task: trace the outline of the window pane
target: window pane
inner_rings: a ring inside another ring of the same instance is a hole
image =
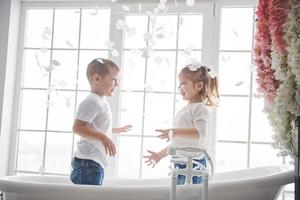
[[[219,55],[219,67],[220,93],[223,94],[249,95],[250,91],[250,73],[251,75],[250,69],[251,57],[251,53],[229,53],[221,52]]]
[[[122,75],[121,80],[122,78],[122,89],[125,90],[144,90],[145,84],[144,85],[145,69],[145,59],[139,55],[128,51],[124,51],[124,53]]]
[[[128,134],[141,135],[142,131],[142,126],[143,114],[142,116],[143,110],[143,93],[133,92],[128,92],[124,93],[123,91],[122,96],[122,100],[120,118],[120,125],[132,124],[133,126],[131,132]]]
[[[31,50],[24,50],[23,55],[23,62],[24,72],[23,87],[34,88],[47,88],[48,86],[49,78],[49,74],[45,69],[45,68],[41,66],[49,66],[50,60],[50,51],[43,53],[41,51]]]
[[[149,63],[147,67],[147,81],[146,90],[162,91],[167,92],[173,92],[174,90],[175,66],[175,52],[161,52],[157,51],[153,57],[149,59]]]
[[[47,135],[47,142],[45,159],[45,172],[56,173],[64,173],[68,174],[70,173],[71,161],[72,151],[71,153],[72,147],[72,134],[68,133],[60,133],[48,132]]]
[[[270,137],[275,133],[273,133],[272,128],[268,119],[267,120],[267,115],[264,111],[263,113],[264,103],[264,99],[262,98],[254,98],[256,97],[252,98],[252,110],[251,129],[251,140],[254,141],[267,142],[271,142],[274,140]]]
[[[216,152],[217,152],[216,157],[217,162],[216,167],[216,172],[232,171],[235,170],[242,169],[247,167],[247,144],[226,143],[217,142],[219,143],[217,143]]]
[[[86,70],[88,65],[93,59],[98,58],[107,58],[108,56],[108,51],[93,51],[81,50],[80,53],[79,65],[78,80],[78,89],[85,90],[90,90],[90,86],[88,80],[87,81]]]
[[[52,27],[53,11],[52,9],[32,10],[27,10],[26,13],[25,31],[24,46],[27,47],[36,47],[38,48],[47,47],[49,48],[51,44],[52,34]]]
[[[67,50],[69,51],[61,50],[54,50],[53,53],[53,60],[57,60],[60,64],[59,66],[55,66],[55,67],[51,74],[51,83],[55,85],[57,88],[64,89],[74,89],[76,88],[77,70],[77,51]]]
[[[153,168],[151,167],[153,166],[146,166],[148,165],[144,162],[148,159],[144,158],[143,157],[142,172],[142,178],[165,178],[169,177],[168,173],[170,172],[169,165],[170,167],[170,160],[169,156],[168,156],[163,159]],[[156,152],[158,152],[167,146],[169,144],[165,141],[167,140],[162,140],[158,138],[151,138],[145,137],[143,143],[143,156],[148,155],[150,154],[146,151],[148,150]]]
[[[188,47],[191,46],[196,49],[202,49],[202,43],[203,15],[180,15],[179,36],[179,47],[177,48],[183,49]]]
[[[146,96],[145,112],[144,117],[145,128],[144,130],[146,135],[157,135],[157,132],[155,132],[155,129],[159,129],[170,128],[172,124],[173,114],[173,95],[171,94],[159,94],[147,93]]]
[[[71,131],[72,129],[74,118],[74,105],[75,93],[73,92],[64,91],[60,91],[58,95],[54,94],[51,95],[51,104],[49,107],[48,128],[48,130],[50,130]]]
[[[97,49],[102,48],[106,49],[107,48],[105,44],[105,42],[109,40],[110,20],[110,9],[83,9],[82,11],[81,32],[81,42],[80,47],[82,48]]]
[[[221,97],[220,102],[218,107],[217,120],[217,136],[218,140],[224,140],[243,141],[247,141],[248,133],[248,125],[249,105],[249,101],[247,97]]]
[[[253,167],[260,166],[275,165],[279,165],[283,164],[282,159],[283,158],[277,157],[278,149],[274,149],[271,145],[257,144],[251,144],[250,159],[250,166]]]
[[[148,16],[138,15],[127,15],[125,20],[126,24],[127,25],[131,28],[135,29],[135,34],[134,34],[130,32],[125,32],[125,48],[127,49],[131,49],[144,48],[146,44],[145,40],[144,39],[144,35],[147,31],[148,25]]]
[[[156,19],[155,29],[162,29],[159,32],[155,31],[155,34],[160,34],[161,31],[164,36],[163,38],[157,39],[157,43],[155,44],[153,48],[158,49],[175,49],[176,47],[176,43],[177,37],[176,39],[177,31],[177,15],[159,15]]]
[[[253,18],[254,12],[253,8],[222,8],[221,13],[221,17],[220,40],[220,50],[251,50],[252,46],[253,23]]]
[[[39,172],[40,167],[42,166],[43,158],[43,154],[44,140],[45,134],[42,132],[19,132],[19,142],[18,153],[17,170],[21,170]]]
[[[79,15],[80,17],[79,9],[56,9],[55,12],[54,34],[54,38],[53,47],[56,48],[76,48],[78,47],[79,27]],[[67,29],[66,27],[67,24]]]
[[[20,128],[23,129],[27,129],[44,130],[46,126],[46,118],[47,98],[47,94],[45,91],[27,90],[22,90],[22,103],[21,107]]]
[[[118,170],[117,175],[118,177],[135,178],[139,178],[140,165],[141,153],[141,138],[137,137],[133,137],[119,136],[118,138],[119,142],[118,149]]]

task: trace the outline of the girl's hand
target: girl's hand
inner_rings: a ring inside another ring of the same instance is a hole
[[[127,125],[117,128],[113,128],[113,132],[117,134],[124,132],[127,132],[131,130],[132,129],[132,125]]]
[[[146,166],[151,166],[152,164],[152,168],[159,162],[161,158],[158,153],[148,150],[147,149],[148,154],[149,152],[150,154],[151,155],[143,156],[143,158],[147,158],[148,159],[144,162],[148,165]]]
[[[169,142],[171,138],[169,136],[169,132],[172,130],[170,129],[156,129],[155,131],[162,133],[156,137],[159,137],[161,139],[167,139],[167,142]]]

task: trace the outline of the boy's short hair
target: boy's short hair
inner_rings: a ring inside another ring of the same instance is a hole
[[[101,58],[97,58],[88,64],[88,66],[86,72],[87,77],[89,82],[91,82],[92,79],[95,74],[99,74],[101,77],[105,77],[109,72],[109,68],[111,68],[115,69],[119,71],[119,67],[112,61],[108,59]]]

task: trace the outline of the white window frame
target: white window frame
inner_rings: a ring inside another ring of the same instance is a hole
[[[110,40],[115,43],[115,47],[120,54],[120,57],[114,59],[118,65],[122,66],[122,53],[123,35],[121,31],[117,30],[114,25],[117,20],[123,17],[122,8],[122,4],[113,4],[109,2],[38,2],[23,2],[22,4],[19,43],[18,56],[17,69],[22,69],[23,50],[24,38],[25,10],[28,8],[55,7],[61,8],[68,7],[89,7],[94,8],[94,5],[111,7],[111,29]],[[203,37],[202,58],[203,62],[209,63],[217,67],[218,67],[219,38],[220,12],[223,6],[241,7],[246,6],[252,6],[257,5],[257,1],[255,0],[240,1],[236,0],[215,1],[215,3],[197,3],[190,11],[205,8],[210,8],[205,11],[211,13],[204,16],[210,16],[208,20],[210,25],[208,27],[204,19],[203,30],[204,30]],[[21,79],[23,71],[21,70],[17,70],[16,76],[15,101],[16,103],[14,107],[14,112],[12,124],[12,134],[10,151],[11,153],[9,165],[9,174],[14,174],[14,171],[16,162],[15,155],[17,151],[16,147],[17,145],[17,138],[18,116],[20,104],[20,91]],[[119,103],[120,88],[118,88],[114,97],[109,101],[112,106],[112,111],[114,116],[113,125],[118,126],[119,125],[120,101]],[[261,144],[263,143],[250,141],[249,134],[247,143],[248,147],[248,158],[247,165],[249,168],[250,150],[250,144]],[[111,164],[112,168],[108,172],[108,176],[114,176],[117,164],[115,159]],[[187,11],[180,6],[170,9],[169,12],[185,12]],[[142,10],[146,9],[153,8],[153,4],[143,4]],[[216,113],[213,113],[212,124],[216,124]],[[128,4],[132,8],[137,7],[139,4]],[[221,142],[229,142],[236,143],[235,141],[218,141]],[[215,126],[212,126],[213,132],[215,132]],[[251,113],[251,108],[249,111],[249,116]],[[117,141],[116,136],[113,140]],[[251,94],[250,97],[250,105],[251,103]],[[251,133],[249,129],[247,133]]]

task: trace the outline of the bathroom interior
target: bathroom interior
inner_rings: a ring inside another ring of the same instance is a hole
[[[288,1],[282,5],[275,0],[121,0],[1,0],[0,5],[0,158],[0,177],[22,176],[27,177],[37,176],[69,179],[71,168],[71,162],[79,136],[73,133],[72,126],[79,103],[89,94],[90,87],[86,78],[85,68],[92,59],[101,57],[113,60],[120,68],[119,85],[108,100],[112,111],[114,127],[132,123],[132,128],[129,132],[113,135],[112,139],[116,146],[117,154],[108,160],[108,166],[105,170],[105,179],[132,179],[150,184],[152,179],[170,179],[170,159],[164,159],[154,167],[147,166],[144,157],[149,149],[158,151],[167,145],[166,141],[158,138],[155,129],[171,127],[175,114],[185,103],[178,92],[178,73],[189,59],[196,59],[212,67],[219,79],[220,98],[217,106],[211,110],[211,119],[209,125],[209,133],[212,139],[210,148],[215,174],[229,173],[242,170],[270,166],[281,166],[290,171],[294,170],[296,160],[294,142],[288,143],[281,138],[295,138],[289,135],[296,133],[295,121],[289,117],[298,116],[293,112],[288,117],[290,125],[289,133],[284,125],[276,124],[278,106],[288,107],[289,103],[294,101],[294,108],[299,110],[300,106],[294,96],[300,94],[281,85],[290,78],[275,79],[281,76],[282,71],[275,69],[279,62],[288,62],[283,57],[290,61],[298,52],[293,50],[300,42],[291,45],[292,37],[288,37],[284,27],[293,25],[290,12],[299,1]],[[266,8],[272,11],[272,6],[282,11],[280,20],[276,21],[279,14],[270,23],[268,64],[259,62],[258,50],[262,51],[263,29]],[[276,195],[276,200],[289,200],[296,199],[294,181],[289,181]],[[282,30],[273,37],[272,28],[280,23]],[[269,72],[262,72],[261,63],[272,68]],[[9,200],[2,191],[0,182],[0,200]],[[81,188],[77,191],[88,190],[92,192],[92,188]],[[286,44],[280,44],[280,33]],[[295,88],[299,88],[300,82],[295,81]],[[299,70],[294,79],[300,78]],[[185,192],[184,187],[176,192]],[[265,81],[271,73],[272,77]]]

